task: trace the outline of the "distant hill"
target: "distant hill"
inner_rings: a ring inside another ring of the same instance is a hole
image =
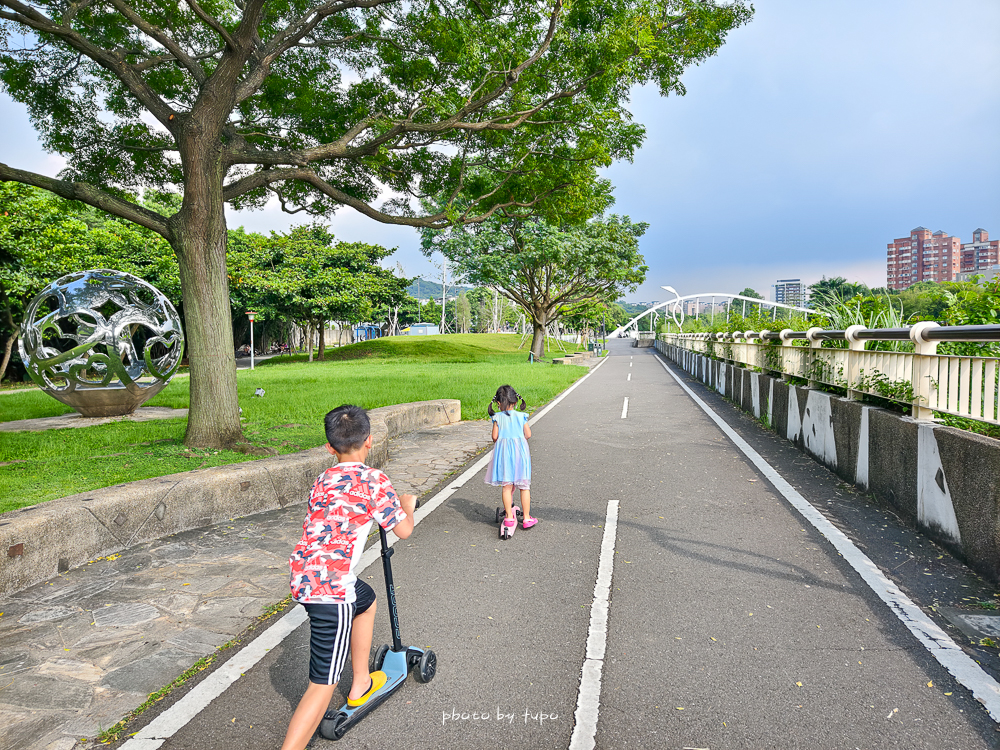
[[[436,282],[426,280],[422,278],[417,278],[406,290],[409,295],[417,299],[426,299],[431,298],[440,300],[441,294],[441,284]],[[460,285],[456,286],[448,285],[448,297],[457,296],[461,291],[470,291],[473,287]]]
[[[648,303],[639,303],[620,301],[617,303],[623,308],[630,318],[641,313],[650,307]]]

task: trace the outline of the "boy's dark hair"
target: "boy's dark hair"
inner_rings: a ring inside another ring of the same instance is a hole
[[[344,404],[327,413],[324,419],[325,432],[328,443],[339,453],[349,453],[360,449],[371,433],[370,420],[365,410],[357,406]]]
[[[516,405],[520,399],[520,410],[523,411],[527,408],[524,399],[509,385],[503,385],[497,389],[493,401],[488,407],[488,413],[491,418],[495,413],[491,405],[494,401],[503,411]]]

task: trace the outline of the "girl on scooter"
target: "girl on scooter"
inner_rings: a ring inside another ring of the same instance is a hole
[[[502,488],[502,500],[506,516],[500,528],[500,536],[505,539],[509,538],[516,527],[517,519],[513,503],[513,491],[516,486],[519,490],[523,516],[522,528],[527,529],[537,524],[537,519],[530,516],[530,487],[531,465],[527,439],[531,437],[531,430],[527,423],[529,415],[525,412],[525,402],[510,385],[502,385],[487,410],[492,420],[492,439],[496,445],[485,476],[485,483]],[[493,401],[499,406],[500,412],[493,412]],[[514,409],[520,400],[520,411]]]

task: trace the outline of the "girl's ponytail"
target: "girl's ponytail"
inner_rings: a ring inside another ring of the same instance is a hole
[[[520,400],[519,411],[526,411],[526,403],[524,399],[519,394],[515,393],[515,398]]]
[[[523,398],[509,385],[502,385],[497,391],[487,410],[488,413],[491,418],[495,415],[492,406],[495,402],[502,410],[511,408],[517,405],[520,399],[520,411],[526,410],[526,404]]]

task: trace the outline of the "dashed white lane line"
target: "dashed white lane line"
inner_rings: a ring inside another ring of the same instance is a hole
[[[307,619],[304,608],[296,606],[200,683],[179,701],[161,714],[121,746],[120,750],[156,750],[255,665],[272,649],[276,647]],[[494,452],[490,451],[444,489],[419,508],[414,515],[414,525],[419,523],[487,465]],[[574,390],[604,364],[604,360],[530,419],[528,424],[533,424]],[[379,559],[381,548],[376,544],[363,553],[358,570],[363,571]],[[386,538],[390,547],[399,539],[390,531]]]
[[[883,573],[850,539],[817,510],[676,375],[658,356],[657,361],[691,398],[718,426],[799,513],[828,540],[840,554],[938,662],[982,703],[994,721],[1000,723],[1000,684],[989,675],[891,581]]]
[[[624,399],[621,417],[623,419],[627,418],[628,404],[628,397],[625,397]]]
[[[629,372],[627,377],[627,381],[630,381],[631,379],[631,374],[633,373]]]
[[[608,504],[590,619],[585,660],[582,670],[581,681],[569,750],[590,750],[594,748],[599,714],[603,664],[606,648],[610,590],[613,572],[614,552],[619,504],[617,500],[610,500]]]

